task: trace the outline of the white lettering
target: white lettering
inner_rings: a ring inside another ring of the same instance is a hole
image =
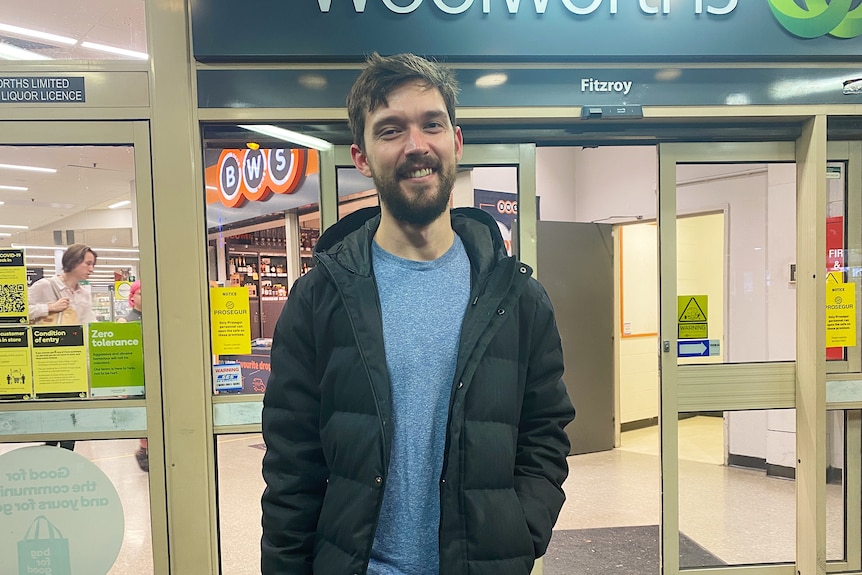
[[[225,166],[225,182],[227,188],[232,189],[236,184],[236,175],[235,170],[233,166]]]
[[[383,0],[384,5],[388,8],[393,12],[399,14],[405,14],[410,13],[414,11],[422,4],[422,0],[414,0],[407,6],[402,7],[397,5],[391,0]]]
[[[247,159],[244,163],[244,167],[247,181],[256,179],[260,177],[263,157],[262,155],[257,155]]]
[[[322,13],[327,13],[330,11],[332,0],[318,0],[319,7]],[[355,11],[358,13],[364,12],[366,3],[366,0],[353,0]]]
[[[463,13],[473,5],[474,0],[463,0],[461,5],[457,7],[451,7],[444,3],[443,0],[434,0],[435,5],[442,11],[448,14],[455,15]]]
[[[587,15],[592,13],[596,11],[601,4],[603,0],[593,0],[592,4],[586,8],[581,8],[573,4],[572,0],[563,0],[564,6],[571,12],[577,15]]]
[[[629,94],[633,85],[633,81],[602,81],[591,78],[581,78],[581,92],[611,92],[622,93],[624,96]]]
[[[640,9],[647,14],[659,14],[659,7],[654,7],[648,4],[646,0],[639,0]],[[662,0],[661,5],[661,12],[664,14],[669,14],[671,9],[670,4],[670,0]]]
[[[718,15],[724,15],[728,14],[734,10],[738,4],[738,0],[728,0],[727,5],[723,8],[715,8],[709,5],[707,8],[708,13]]]
[[[698,15],[704,13],[704,4],[706,4],[706,12],[713,15],[725,15],[735,11],[740,0],[724,0],[724,6],[718,8],[709,2],[721,2],[721,0],[695,0],[694,12]],[[605,0],[561,0],[565,9],[574,15],[589,15],[597,12]],[[463,14],[476,4],[476,0],[432,0],[433,4],[444,13],[452,15]],[[672,0],[638,0],[639,9],[645,14],[651,15],[662,14],[667,15],[671,14]],[[407,14],[415,12],[422,4],[423,0],[381,0],[383,5],[390,11],[397,14]],[[519,14],[522,0],[505,0],[507,10],[509,14]],[[532,3],[536,14],[545,14],[550,0],[533,0]],[[321,13],[330,13],[332,4],[332,0],[317,0]],[[353,0],[355,13],[364,13],[368,2],[367,0]],[[618,13],[619,0],[608,0],[609,14],[614,15]],[[490,14],[492,10],[492,0],[482,0],[481,9],[484,14]],[[2,79],[0,83],[1,88],[10,79]],[[588,3],[585,7],[578,5]],[[457,5],[451,4],[458,1]]]
[[[276,169],[280,172],[284,170],[287,164],[284,155],[284,150],[282,149],[275,150],[276,160]]]

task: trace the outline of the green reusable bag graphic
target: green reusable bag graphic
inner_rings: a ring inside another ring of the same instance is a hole
[[[44,516],[38,516],[32,523],[25,534],[24,539],[18,542],[18,557],[19,575],[35,575],[39,574],[62,575],[71,575],[69,544],[68,539],[64,538],[61,532]]]

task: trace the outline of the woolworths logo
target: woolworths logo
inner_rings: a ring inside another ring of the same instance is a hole
[[[794,0],[768,0],[770,7],[780,24],[793,35],[804,38],[815,38],[827,35],[845,39],[852,38],[862,35],[862,5],[852,8],[853,0],[805,0],[801,1],[802,6]]]

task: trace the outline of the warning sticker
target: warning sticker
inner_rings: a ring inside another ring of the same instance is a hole
[[[695,296],[687,295],[685,296],[678,296],[678,339],[704,339],[708,338],[708,295],[697,295]]]

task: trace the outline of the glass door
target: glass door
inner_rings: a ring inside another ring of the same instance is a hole
[[[662,144],[659,148],[659,201],[662,520],[662,573],[696,572],[778,574],[815,573],[825,556],[829,573],[859,570],[859,445],[858,411],[827,411],[827,369],[844,381],[859,371],[856,297],[858,282],[839,255],[858,258],[859,194],[847,194],[860,160],[857,149],[832,147],[827,155],[824,117],[807,122],[797,142],[756,143]],[[701,446],[711,457],[695,457],[679,449],[680,421],[703,420]],[[826,270],[830,240],[835,269]],[[848,187],[832,185],[839,173]],[[840,238],[826,239],[830,226]],[[843,294],[843,305],[828,306]]]
[[[146,122],[0,122],[0,378],[0,468],[3,479],[2,499],[4,556],[23,572],[128,573],[141,574],[167,572],[167,534],[160,526],[166,521],[160,370],[157,326],[149,128]],[[129,319],[130,309],[142,310],[142,314]]]
[[[511,253],[518,253],[521,260],[535,268],[537,259],[536,236],[537,204],[536,199],[535,144],[469,144],[465,146],[452,198],[453,207],[471,206],[486,210],[497,220]],[[337,146],[335,150],[338,197],[338,218],[342,217],[354,210],[369,205],[378,205],[372,179],[365,178],[353,167],[349,146]]]

